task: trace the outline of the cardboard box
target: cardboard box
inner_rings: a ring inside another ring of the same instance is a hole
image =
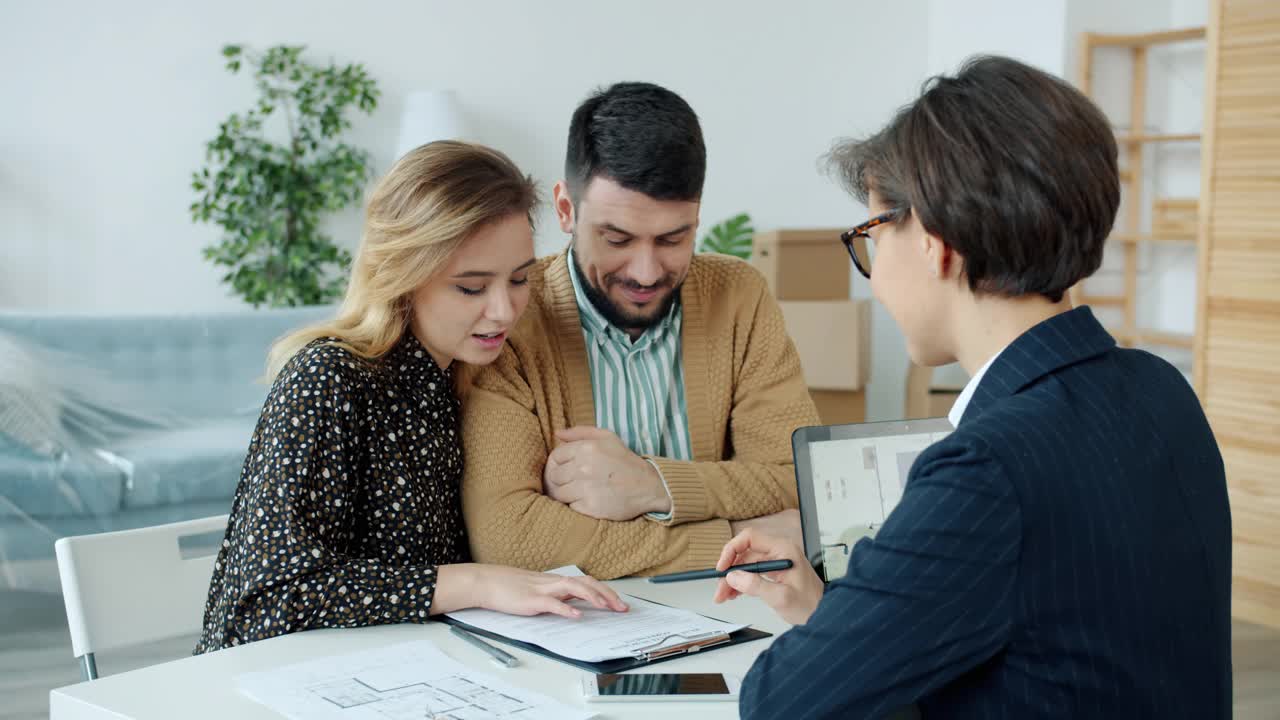
[[[935,386],[933,382],[934,369],[909,363],[906,386],[905,419],[915,419],[941,417],[947,416],[963,388],[959,387]]]
[[[779,301],[787,329],[799,353],[806,383],[813,390],[858,391],[865,387],[870,377],[870,300],[841,300],[837,301]]]
[[[949,388],[930,388],[929,393],[929,410],[928,417],[946,417],[954,405],[960,394],[960,390]]]
[[[822,424],[827,425],[858,423],[865,422],[866,414],[865,391],[848,392],[840,391],[811,390],[810,393],[817,407]]]
[[[850,297],[850,283],[852,264],[847,252],[839,238],[844,229],[812,229],[808,230],[774,230],[755,234],[751,263],[764,274],[775,297],[779,300],[842,300]]]

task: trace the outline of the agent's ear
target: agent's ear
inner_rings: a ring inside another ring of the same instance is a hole
[[[963,273],[963,258],[938,236],[924,231],[921,236],[921,240],[929,271],[932,277],[936,279],[944,279],[957,278]]]
[[[561,180],[554,185],[553,192],[553,205],[561,230],[567,234],[572,234],[574,230],[575,218],[575,211],[574,204],[565,181]]]

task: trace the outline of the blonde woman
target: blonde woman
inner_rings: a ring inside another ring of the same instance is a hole
[[[534,263],[531,213],[537,201],[535,185],[503,153],[458,141],[424,145],[402,157],[373,190],[367,209],[363,237],[343,306],[335,320],[284,337],[272,348],[267,365],[273,384],[252,439],[211,583],[197,654],[305,629],[426,621],[432,615],[471,606],[527,615],[548,612],[573,617],[580,612],[564,601],[575,597],[618,612],[627,609],[615,593],[592,578],[570,578],[470,562],[460,503],[462,455],[454,363],[481,365],[494,361],[529,299],[528,268]]]

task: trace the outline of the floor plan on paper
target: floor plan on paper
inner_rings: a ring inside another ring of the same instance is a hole
[[[363,652],[314,660],[270,671],[246,674],[237,679],[240,692],[288,717],[353,720],[475,720],[494,718],[518,718],[522,720],[550,720],[554,718],[589,718],[592,713],[565,706],[548,697],[509,685],[490,675],[473,671],[451,659],[429,642],[414,642]]]

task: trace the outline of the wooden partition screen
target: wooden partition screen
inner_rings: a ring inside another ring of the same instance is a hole
[[[1202,152],[1202,190],[1198,233],[1199,253],[1197,330],[1195,337],[1194,381],[1224,455],[1233,517],[1233,612],[1237,617],[1280,628],[1280,0],[1214,0],[1210,8],[1207,42],[1205,116]]]

